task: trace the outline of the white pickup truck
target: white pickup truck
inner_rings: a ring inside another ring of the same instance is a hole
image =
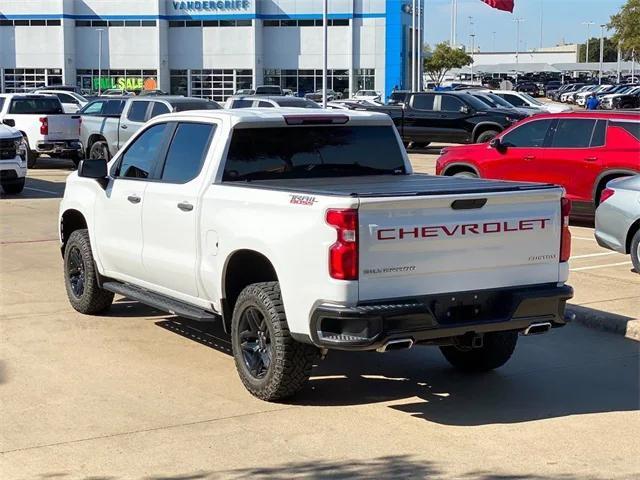
[[[20,132],[13,128],[0,124],[0,185],[5,193],[10,194],[19,194],[24,188],[27,171],[28,153],[25,141]]]
[[[24,137],[30,151],[28,162],[30,168],[34,167],[39,154],[48,154],[63,158],[70,158],[76,166],[82,157],[82,146],[79,140],[80,134],[80,115],[65,115],[62,105],[57,96],[37,94],[1,94],[0,99],[0,122],[20,131]]]
[[[570,206],[559,186],[415,175],[390,117],[381,113],[242,109],[184,112],[156,117],[139,130],[108,164],[102,159],[88,159],[68,178],[59,216],[65,283],[70,303],[79,313],[94,314],[108,310],[116,293],[191,320],[221,321],[230,335],[237,369],[246,388],[259,399],[276,400],[290,396],[304,386],[314,361],[330,349],[390,351],[420,345],[437,345],[452,364],[467,371],[484,371],[499,367],[511,357],[519,334],[534,334],[565,325],[565,303],[573,294],[566,284],[571,241],[567,222]]]

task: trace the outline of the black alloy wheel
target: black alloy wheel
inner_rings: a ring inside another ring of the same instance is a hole
[[[251,305],[242,312],[239,323],[238,329],[240,336],[240,345],[242,352],[242,356],[246,367],[251,376],[257,379],[263,379],[268,372],[272,362],[273,353],[273,349],[271,341],[271,335],[266,318],[260,310]]]
[[[78,246],[72,246],[69,252],[69,258],[67,266],[67,272],[71,289],[73,294],[77,298],[81,298],[84,293],[85,287],[85,264]]]

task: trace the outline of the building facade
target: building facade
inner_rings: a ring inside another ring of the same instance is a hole
[[[116,88],[135,90],[156,88],[173,93],[223,100],[238,90],[264,84],[276,84],[300,94],[322,89],[323,42],[322,0],[213,0],[209,1],[141,0],[1,0],[0,5],[0,89],[4,92],[24,91],[41,86],[58,84],[77,85],[87,92]],[[376,90],[388,96],[394,88],[406,88],[411,74],[411,0],[330,0],[328,36],[328,87],[349,94],[363,88]]]

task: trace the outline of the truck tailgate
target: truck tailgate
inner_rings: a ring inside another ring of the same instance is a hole
[[[44,141],[67,140],[75,140],[79,139],[80,119],[80,115],[46,115],[48,123],[48,133],[44,135]]]
[[[511,286],[548,283],[559,281],[559,254],[561,231],[561,206],[562,188],[547,188],[467,194],[462,193],[406,197],[360,197],[359,216],[359,297],[361,301],[451,292],[470,291]]]

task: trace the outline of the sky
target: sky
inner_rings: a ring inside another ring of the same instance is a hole
[[[517,17],[523,18],[524,22],[520,23],[520,50],[540,47],[541,17],[542,11],[542,46],[554,46],[562,42],[569,43],[583,43],[587,35],[587,27],[582,22],[596,22],[590,28],[591,37],[599,37],[601,24],[608,23],[611,15],[616,14],[627,0],[515,0],[514,14],[493,9],[479,0],[458,0],[458,43],[471,44],[470,33],[476,33],[475,45],[482,51],[515,51],[517,38],[516,23],[512,20]],[[451,0],[425,0],[425,42],[432,46],[450,38],[451,12]],[[469,15],[474,25],[470,25]]]

